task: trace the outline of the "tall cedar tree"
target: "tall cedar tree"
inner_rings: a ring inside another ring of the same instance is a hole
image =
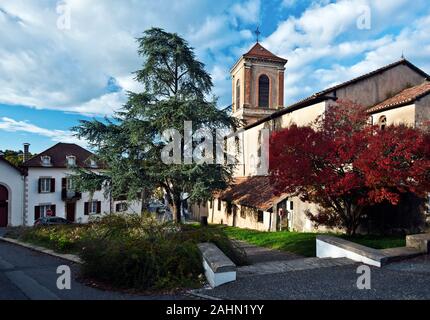
[[[161,137],[164,130],[174,128],[183,134],[185,121],[192,121],[194,131],[203,128],[210,129],[214,135],[217,128],[237,128],[237,122],[225,111],[220,111],[216,106],[216,100],[208,101],[206,97],[210,94],[213,85],[210,75],[204,70],[204,64],[196,60],[193,50],[186,41],[176,34],[168,33],[158,28],[153,28],[144,32],[143,37],[138,39],[139,48],[138,52],[144,61],[142,68],[136,72],[136,80],[144,85],[144,93],[129,93],[128,101],[121,111],[117,112],[113,120],[97,121],[81,121],[80,125],[74,128],[78,137],[86,139],[96,151],[98,159],[107,166],[103,176],[81,171],[75,178],[78,188],[93,191],[96,185],[105,182],[114,198],[126,194],[129,200],[135,199],[138,194],[149,193],[161,188],[165,191],[174,215],[175,221],[179,222],[181,214],[180,209],[185,193],[191,200],[200,201],[209,199],[214,191],[224,189],[230,181],[233,167],[213,164],[164,164],[161,160],[161,153],[166,144]]]
[[[406,126],[388,126],[383,130],[368,123],[368,116],[363,108],[349,102],[339,101],[337,105],[332,107],[312,125],[301,127],[294,125],[281,131],[272,134],[270,148],[270,167],[271,177],[277,191],[299,196],[301,200],[316,203],[320,208],[318,212],[308,212],[308,217],[318,225],[344,228],[348,234],[355,234],[358,227],[365,208],[378,203],[387,202],[394,205],[398,203],[401,194],[411,193],[423,198],[430,189],[430,135],[426,132]]]

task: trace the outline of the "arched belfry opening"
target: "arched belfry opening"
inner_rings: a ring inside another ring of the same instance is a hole
[[[285,67],[287,60],[277,56],[272,53],[257,42],[253,47],[238,60],[231,70],[233,94],[232,102],[234,115],[248,125],[268,116],[280,109],[284,107],[284,77]]]

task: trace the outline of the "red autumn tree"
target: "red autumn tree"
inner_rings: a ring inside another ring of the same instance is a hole
[[[280,193],[289,193],[293,196],[299,196],[301,200],[318,204],[319,212],[308,212],[309,218],[318,225],[344,228],[348,234],[355,234],[366,207],[386,201],[394,205],[398,203],[401,193],[412,193],[423,198],[430,189],[430,135],[420,130],[404,126],[389,126],[382,130],[368,123],[369,118],[364,108],[349,102],[339,101],[336,106],[330,107],[323,116],[309,126],[301,127],[294,125],[272,134],[270,144],[270,173],[275,189]]]

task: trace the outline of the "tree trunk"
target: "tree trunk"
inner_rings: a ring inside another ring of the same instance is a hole
[[[173,218],[174,222],[179,223],[181,223],[181,201],[180,197],[176,197],[174,198],[173,207]]]

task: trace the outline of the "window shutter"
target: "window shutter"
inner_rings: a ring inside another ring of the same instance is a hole
[[[56,205],[51,205],[51,209],[53,216],[56,216]]]
[[[64,191],[67,187],[67,182],[66,178],[62,178],[62,188]]]
[[[55,178],[51,178],[50,181],[51,185],[50,192],[53,193],[55,192]]]
[[[100,214],[101,212],[101,201],[98,201],[97,204],[97,213]]]
[[[42,180],[40,177],[38,180],[38,193],[41,193],[42,187]]]
[[[40,218],[40,206],[35,206],[35,209],[34,220],[36,220]]]
[[[119,212],[119,209],[120,205],[118,202],[116,205],[115,211],[118,212]]]
[[[89,204],[90,203],[86,202],[84,204],[84,215],[89,215]]]

